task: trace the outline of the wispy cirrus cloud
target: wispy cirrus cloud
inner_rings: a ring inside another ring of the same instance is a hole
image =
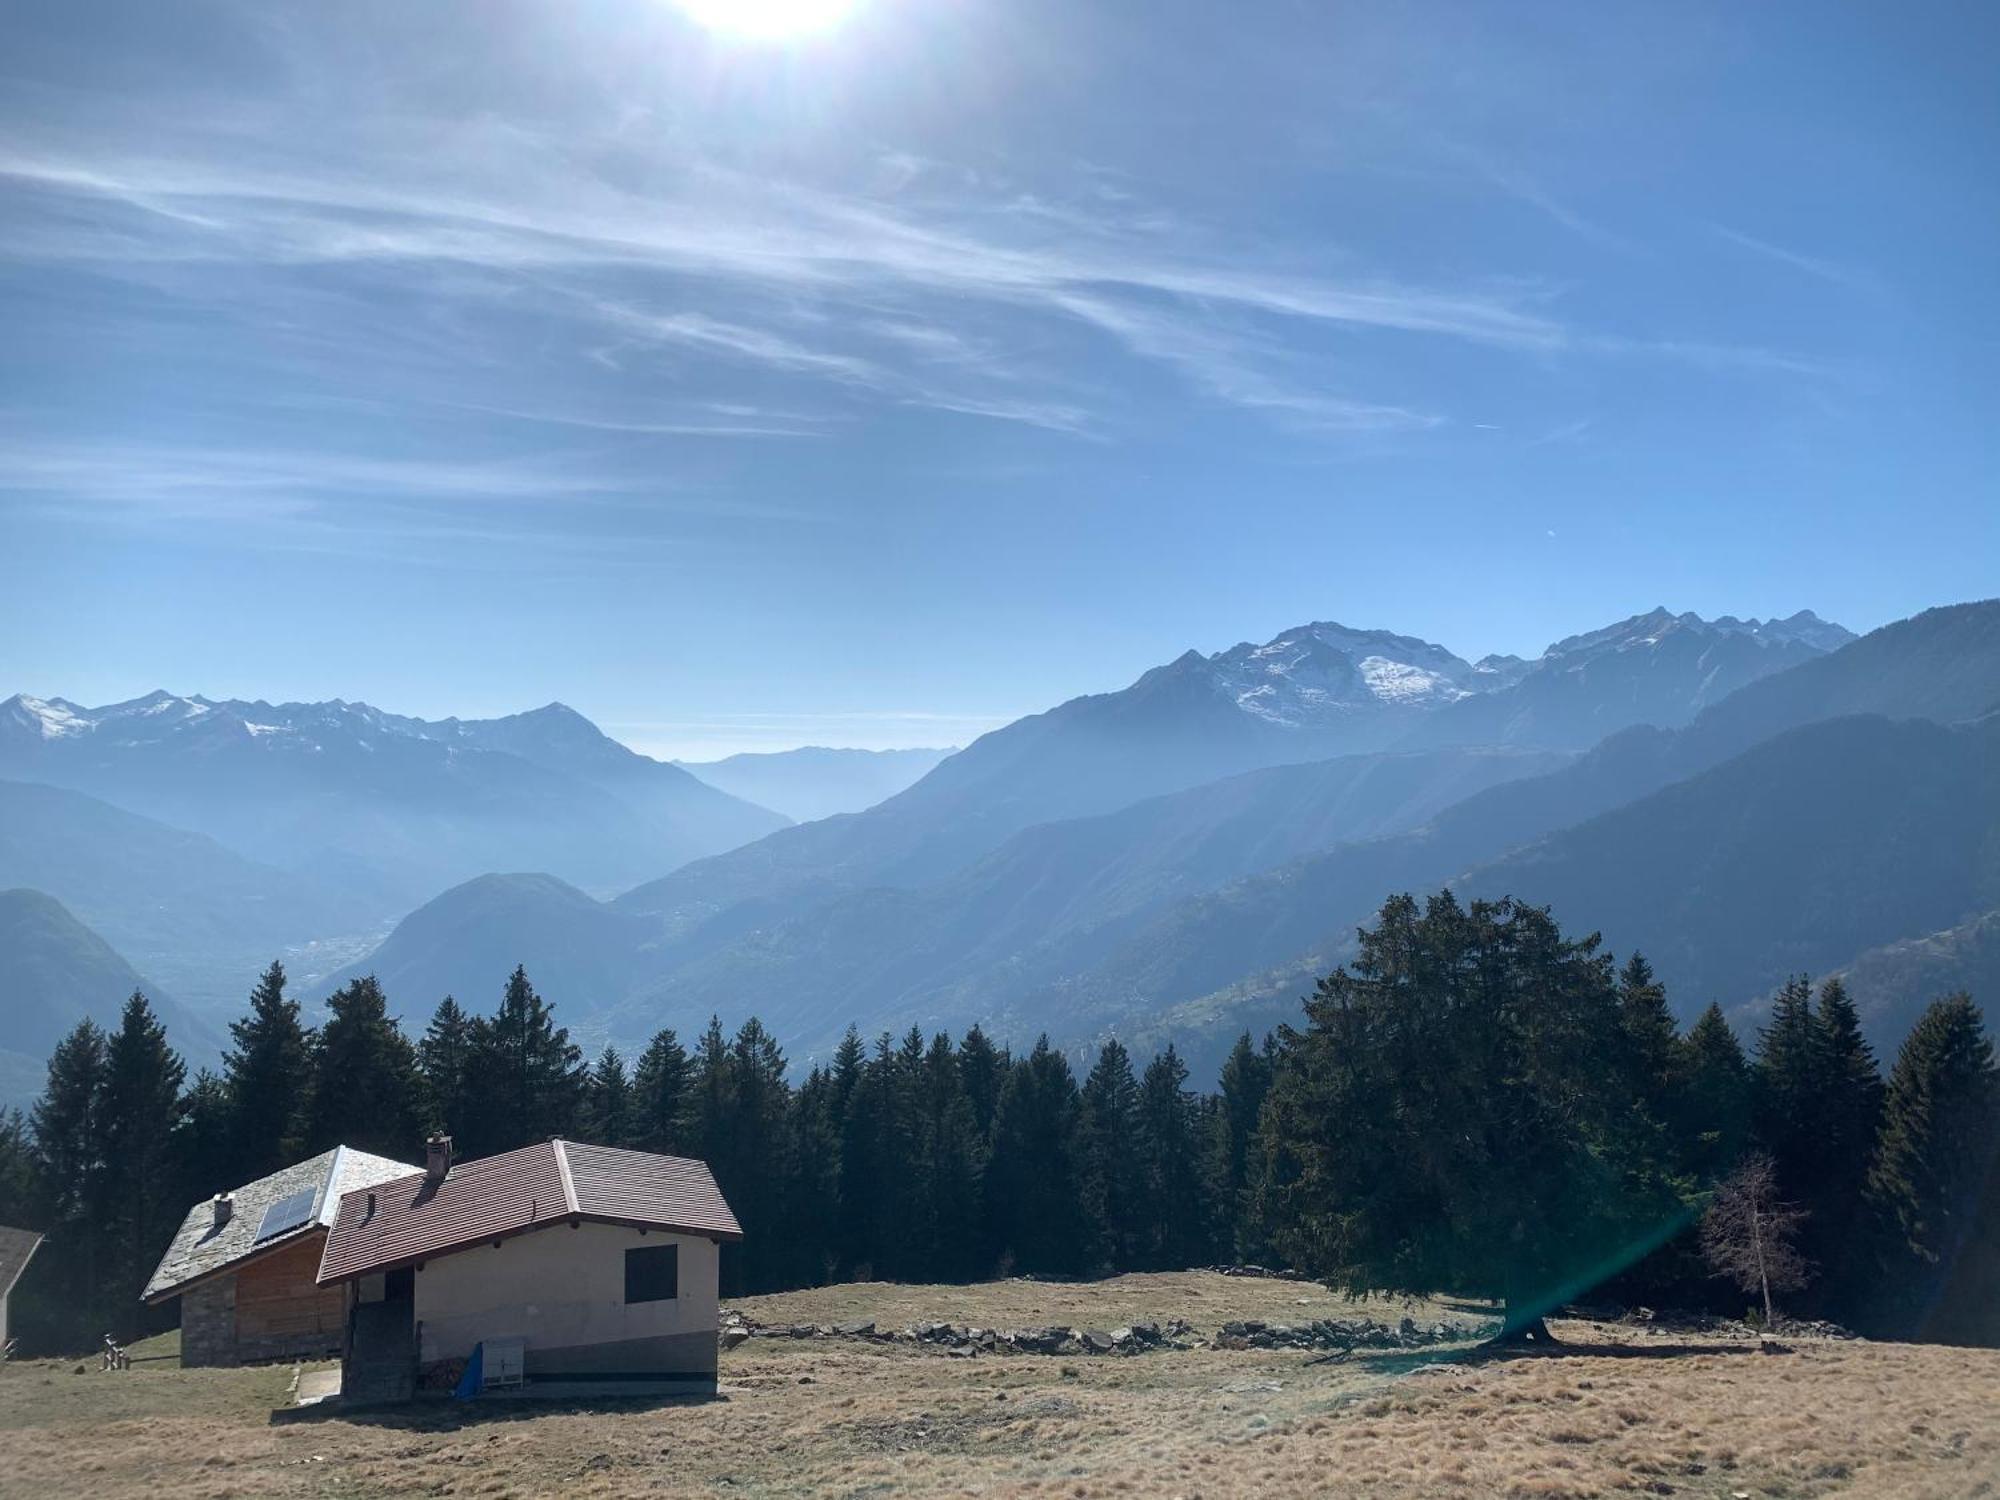
[[[1863,274],[1831,259],[1805,253],[1720,225],[1709,225],[1712,234],[1725,242],[1763,258],[1786,266],[1823,282],[1852,289],[1864,287],[1868,280]]]

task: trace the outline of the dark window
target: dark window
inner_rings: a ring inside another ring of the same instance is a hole
[[[678,1246],[670,1245],[630,1249],[625,1252],[625,1303],[630,1304],[677,1298],[678,1262]]]

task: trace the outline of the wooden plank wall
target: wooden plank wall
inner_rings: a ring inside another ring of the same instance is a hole
[[[238,1273],[235,1305],[236,1337],[239,1345],[267,1338],[282,1338],[320,1333],[337,1340],[344,1321],[344,1289],[338,1284],[318,1288],[314,1283],[324,1245],[325,1233],[310,1233],[299,1242],[243,1267]]]

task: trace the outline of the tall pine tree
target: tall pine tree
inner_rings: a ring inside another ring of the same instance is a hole
[[[994,1244],[1023,1272],[1074,1273],[1082,1268],[1087,1246],[1080,1228],[1077,1125],[1080,1109],[1079,1092],[1069,1062],[1043,1035],[1027,1057],[1012,1063],[996,1106],[992,1154],[986,1176],[986,1212]]]
[[[286,996],[286,975],[281,962],[273,960],[250,995],[248,1015],[229,1023],[233,1047],[224,1055],[222,1079],[227,1098],[230,1159],[224,1176],[232,1186],[261,1178],[300,1157],[300,1133],[311,1084],[311,1046],[296,1002]]]
[[[537,993],[522,967],[517,966],[509,979],[494,1017],[474,1023],[470,1060],[473,1094],[467,1155],[488,1155],[573,1133],[577,1127],[588,1081],[580,1049],[571,1042],[567,1029],[555,1025],[552,1006]]]
[[[402,1162],[421,1159],[428,1113],[415,1049],[387,1013],[387,1000],[373,975],[352,980],[328,998],[329,1019],[318,1033],[312,1088],[303,1129],[305,1154],[318,1154],[340,1144]]]
[[[112,1330],[127,1333],[137,1329],[140,1312],[138,1297],[179,1223],[185,1206],[177,1200],[180,1183],[173,1136],[180,1117],[180,1091],[185,1078],[185,1064],[167,1044],[165,1032],[144,995],[136,991],[123,1008],[120,1025],[106,1043],[101,1113],[104,1166],[105,1211],[97,1229],[104,1237],[103,1264],[108,1272],[107,1285],[117,1299],[110,1312]]]
[[[2000,1333],[1993,1305],[2000,1290],[2000,1223],[1995,1220],[1992,1180],[2000,1150],[2000,1078],[1978,1008],[1962,992],[1929,1006],[1901,1047],[1888,1087],[1880,1143],[1867,1179],[1868,1199],[1879,1226],[1880,1262],[1876,1320],[1884,1332],[1956,1342],[1981,1342]]]
[[[690,1068],[688,1056],[671,1029],[661,1029],[651,1039],[635,1067],[632,1088],[632,1124],[635,1147],[660,1154],[687,1155],[690,1150]]]
[[[449,993],[438,1005],[418,1045],[419,1068],[423,1076],[430,1128],[457,1136],[456,1145],[462,1149],[468,1120],[474,1115],[472,1061],[475,1033],[474,1021]]]

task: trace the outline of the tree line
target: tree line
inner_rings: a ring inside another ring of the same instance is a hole
[[[725,1295],[851,1279],[968,1280],[1009,1273],[1080,1276],[1238,1260],[1291,1264],[1337,1286],[1493,1295],[1507,1303],[1509,1329],[1533,1336],[1545,1311],[1584,1296],[1742,1311],[1744,1283],[1718,1224],[1742,1206],[1740,1181],[1704,1236],[1691,1231],[1746,1159],[1769,1159],[1764,1195],[1801,1268],[1788,1306],[1885,1331],[1993,1339],[2000,1217],[1991,1165],[2000,1140],[2000,1086],[1978,1009],[1963,995],[1937,1002],[1911,1032],[1885,1086],[1843,986],[1788,983],[1748,1056],[1716,1006],[1683,1033],[1642,957],[1616,967],[1594,938],[1566,940],[1546,912],[1509,901],[1462,907],[1450,896],[1388,901],[1352,964],[1320,981],[1298,1026],[1235,1043],[1213,1092],[1196,1091],[1171,1045],[1143,1065],[1109,1039],[1081,1078],[1045,1037],[1018,1054],[983,1033],[847,1037],[795,1083],[777,1041],[755,1018],[685,1040],[661,1029],[634,1060],[611,1048],[587,1059],[519,968],[489,1017],[444,998],[419,1036],[406,1035],[373,977],[346,984],[309,1027],[277,962],[259,980],[218,1072],[188,1077],[143,996],[134,995],[111,1033],[84,1021],[57,1047],[33,1112],[0,1117],[0,1220],[45,1229],[52,1241],[18,1294],[14,1325],[29,1347],[71,1348],[146,1326],[136,1296],[190,1204],[339,1144],[412,1161],[431,1130],[453,1134],[460,1157],[479,1157],[556,1136],[707,1159],[747,1234],[724,1255]]]

